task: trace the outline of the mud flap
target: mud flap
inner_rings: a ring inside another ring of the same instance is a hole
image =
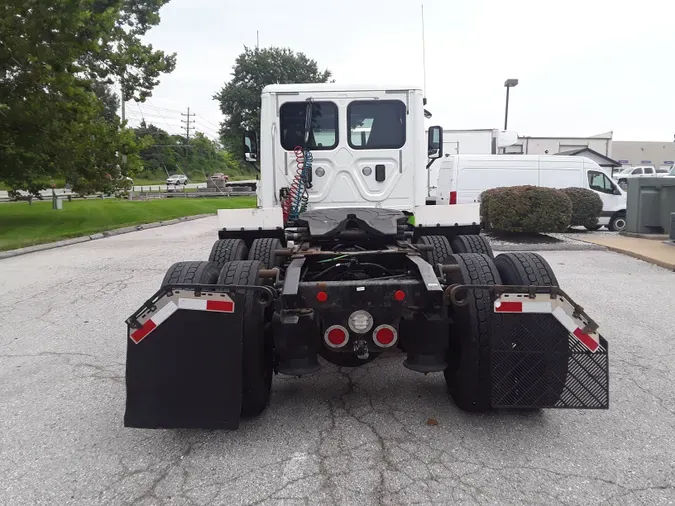
[[[139,428],[179,428],[238,429],[241,407],[242,385],[242,331],[245,308],[242,290],[235,292],[207,292],[186,284],[183,288],[167,287],[158,292],[128,319],[126,378],[127,397],[124,426]]]
[[[597,324],[563,291],[557,287],[493,285],[481,287],[471,285],[453,288],[450,299],[462,305],[461,291],[479,288],[491,290],[493,294],[494,312],[491,319],[490,370],[492,387],[491,404],[493,408],[546,408],[609,409],[609,367],[608,342],[597,332]]]

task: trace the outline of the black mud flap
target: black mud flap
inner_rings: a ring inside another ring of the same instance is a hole
[[[164,288],[158,292],[128,319],[126,378],[127,396],[124,426],[138,428],[176,428],[237,429],[239,424],[242,390],[242,331],[245,308],[242,288],[225,292],[225,287],[203,286],[204,290],[196,285],[182,285]],[[254,290],[262,287],[245,287]]]
[[[609,409],[609,367],[608,342],[597,332],[597,324],[558,287],[517,287],[505,285],[495,285],[489,287],[467,286],[459,288],[451,299],[455,299],[462,289],[488,288],[493,292],[494,313],[491,319],[490,366],[492,387],[491,404],[493,408],[546,408]]]

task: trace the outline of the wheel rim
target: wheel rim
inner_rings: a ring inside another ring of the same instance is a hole
[[[617,218],[614,223],[615,229],[618,229],[616,230],[620,231],[624,230],[626,226],[626,222],[625,218]]]

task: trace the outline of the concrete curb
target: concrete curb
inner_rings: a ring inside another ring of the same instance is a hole
[[[215,216],[215,214],[199,214],[160,222],[156,222],[126,227],[111,230],[80,237],[74,238],[22,248],[0,252],[0,259],[4,259],[31,253],[72,245],[94,240],[115,236],[142,230],[177,224],[183,222]]]
[[[611,251],[629,256],[658,266],[675,272],[675,263],[666,262],[629,250],[611,246],[605,246],[605,248]]]

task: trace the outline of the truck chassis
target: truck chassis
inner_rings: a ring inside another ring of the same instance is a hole
[[[268,406],[274,373],[301,376],[317,372],[321,367],[320,357],[339,366],[354,367],[370,362],[391,348],[397,348],[405,355],[404,366],[419,373],[443,373],[451,397],[461,410],[478,411],[496,408],[552,408],[607,409],[609,404],[608,343],[597,331],[598,325],[561,289],[548,263],[536,253],[503,253],[495,258],[486,240],[472,228],[414,227],[405,212],[355,208],[303,212],[292,226],[273,230],[220,230],[208,261],[178,262],[169,269],[159,290],[128,319],[126,426],[145,428],[206,428],[237,429],[241,417],[257,416]]]

